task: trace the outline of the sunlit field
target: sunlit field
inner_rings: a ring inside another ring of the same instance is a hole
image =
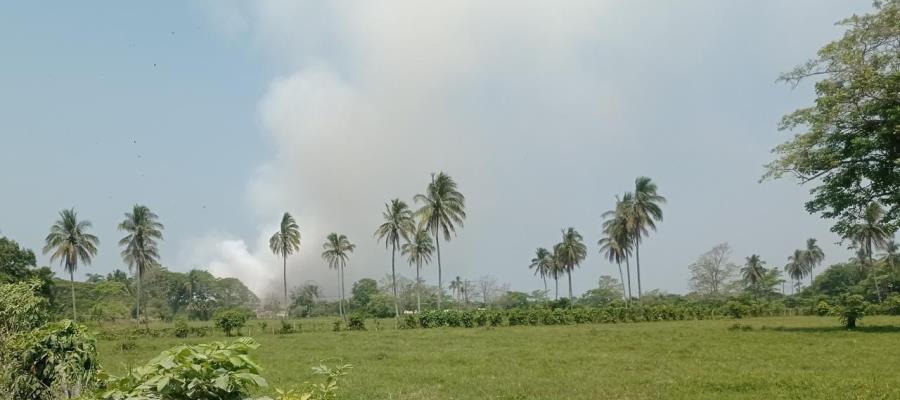
[[[900,354],[897,338],[900,331],[900,317],[866,317],[857,332],[840,329],[835,318],[793,317],[726,320],[559,326],[529,326],[486,328],[448,328],[405,330],[386,329],[391,321],[382,321],[378,331],[370,320],[365,332],[330,332],[331,319],[303,320],[303,332],[286,335],[261,334],[255,325],[252,335],[262,346],[251,355],[262,365],[271,387],[290,388],[314,378],[309,367],[320,362],[352,364],[354,368],[341,384],[344,396],[359,399],[738,399],[820,399],[825,398],[900,399],[900,377],[896,370]],[[173,337],[138,338],[135,350],[121,351],[121,340],[100,340],[98,352],[102,363],[110,373],[122,373],[130,365],[145,362],[161,351],[181,343],[196,343],[227,339],[219,333],[203,338],[178,339]],[[736,330],[736,322],[750,327]]]

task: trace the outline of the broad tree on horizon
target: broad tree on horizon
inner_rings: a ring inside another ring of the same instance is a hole
[[[339,310],[341,318],[347,320],[343,305],[345,296],[344,279],[344,270],[349,260],[349,254],[353,252],[356,246],[350,242],[345,235],[336,233],[329,233],[323,246],[324,250],[321,255],[322,259],[328,263],[329,267],[337,270],[339,277]]]
[[[269,240],[269,248],[273,253],[282,257],[283,261],[283,280],[285,312],[285,318],[287,317],[288,299],[286,273],[286,260],[288,256],[299,250],[301,239],[301,234],[297,223],[290,213],[285,212],[282,217],[279,229]]]
[[[374,235],[379,241],[384,239],[386,249],[390,246],[391,252],[391,266],[392,288],[395,306],[395,317],[399,324],[400,313],[400,309],[396,278],[395,261],[397,251],[400,247],[400,238],[408,241],[415,228],[413,213],[406,203],[398,199],[394,199],[385,204],[385,210],[382,214],[385,222],[377,228]]]
[[[425,194],[417,194],[414,198],[415,203],[422,203],[421,208],[415,213],[420,219],[420,225],[432,233],[436,247],[438,274],[438,310],[442,309],[442,298],[443,294],[442,279],[442,272],[439,234],[442,233],[444,240],[451,241],[451,234],[456,235],[456,226],[463,227],[466,216],[464,195],[458,191],[456,182],[447,174],[441,172],[436,175],[432,173],[432,182],[427,186]]]
[[[568,291],[570,300],[573,299],[572,281],[571,276],[574,269],[586,258],[587,252],[587,248],[583,241],[582,236],[572,227],[562,230],[562,239],[558,245],[558,257],[568,277]]]
[[[78,221],[76,210],[72,208],[59,211],[59,219],[50,227],[50,232],[45,239],[44,254],[51,253],[50,263],[59,260],[61,265],[70,276],[73,321],[77,321],[76,300],[75,296],[74,273],[77,269],[79,261],[85,265],[90,265],[93,257],[97,254],[97,248],[100,239],[86,231],[93,225],[87,220]]]
[[[136,299],[136,315],[139,322],[141,310],[141,282],[144,275],[148,270],[159,263],[159,256],[157,240],[163,240],[162,231],[164,227],[158,220],[158,215],[152,212],[147,206],[135,204],[131,212],[125,212],[125,218],[118,226],[118,230],[126,232],[126,236],[121,239],[118,244],[125,248],[120,252],[123,260],[135,274],[137,284]]]
[[[431,237],[427,231],[419,228],[409,241],[402,246],[401,254],[407,256],[410,265],[415,265],[416,271],[416,291],[417,313],[421,313],[421,284],[420,271],[423,264],[427,264],[431,262],[431,256],[434,250]]]

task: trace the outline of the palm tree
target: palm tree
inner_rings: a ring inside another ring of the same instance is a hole
[[[286,260],[288,256],[299,250],[301,238],[299,227],[294,218],[288,212],[284,212],[279,229],[269,240],[269,245],[270,249],[273,253],[282,257],[283,261],[284,304],[287,309],[288,306],[288,300],[286,276]],[[287,311],[284,315],[286,319]]]
[[[547,289],[547,283],[546,278],[549,273],[549,268],[548,257],[551,253],[545,248],[542,247],[537,249],[535,253],[535,257],[531,260],[531,264],[529,265],[529,269],[535,269],[535,275],[539,275],[542,279],[544,284],[544,289],[546,293]]]
[[[125,218],[118,226],[118,230],[127,232],[126,236],[121,239],[118,244],[124,248],[121,252],[121,256],[131,270],[133,270],[137,279],[136,305],[136,315],[140,321],[141,281],[143,276],[150,268],[158,264],[159,256],[157,240],[163,240],[162,231],[164,227],[158,220],[158,215],[154,213],[146,206],[135,204],[131,213],[125,213]]]
[[[395,301],[395,317],[399,324],[399,298],[397,290],[395,264],[396,251],[400,248],[400,241],[401,237],[408,241],[410,235],[415,229],[413,214],[405,202],[398,199],[394,199],[389,203],[385,205],[385,210],[382,214],[385,222],[376,229],[375,235],[378,240],[385,239],[385,243],[386,249],[389,245],[391,249],[392,287]]]
[[[816,238],[809,238],[806,243],[806,249],[804,253],[806,263],[805,266],[810,277],[810,283],[812,286],[813,280],[813,270],[821,264],[825,257],[823,251],[820,246],[818,246]]]
[[[662,222],[663,216],[660,205],[666,203],[666,199],[657,193],[657,185],[651,181],[649,177],[642,176],[635,179],[635,191],[630,206],[630,212],[632,220],[632,237],[634,244],[638,290],[638,298],[640,299],[642,294],[639,250],[639,246],[643,236],[648,235],[650,231],[656,231],[656,222]]]
[[[787,275],[795,282],[794,286],[799,288],[800,282],[807,272],[805,256],[804,251],[797,249],[792,256],[788,256],[788,262],[784,268]]]
[[[455,279],[451,281],[449,287],[454,294],[458,304],[459,303],[462,295],[464,283],[459,275]]]
[[[617,264],[622,289],[623,297],[628,305],[629,297],[625,288],[625,279],[622,271],[621,264],[630,254],[630,246],[631,242],[627,239],[627,234],[624,230],[618,231],[613,228],[604,232],[605,236],[598,241],[599,250],[601,254],[604,254],[609,261]]]
[[[323,245],[324,250],[321,256],[329,265],[329,267],[338,270],[340,284],[339,291],[339,311],[342,318],[346,320],[346,316],[343,307],[345,290],[344,287],[344,275],[343,271],[346,266],[349,259],[349,253],[352,253],[356,246],[349,242],[348,238],[343,234],[331,233],[327,236],[326,241]]]
[[[635,242],[632,237],[634,231],[633,214],[630,212],[633,199],[633,193],[625,193],[621,199],[616,195],[616,207],[612,210],[603,213],[604,221],[602,227],[604,232],[607,236],[606,240],[615,240],[616,252],[621,252],[622,257],[618,259],[619,264],[623,259],[626,264],[627,290],[626,303],[631,301],[632,295],[632,288],[630,276],[630,258],[633,246]],[[622,279],[620,266],[620,277],[624,288],[626,280]]]
[[[888,227],[881,223],[884,215],[884,211],[878,202],[873,202],[868,205],[864,211],[862,218],[862,222],[853,227],[850,234],[853,240],[859,247],[865,257],[864,264],[868,264],[869,274],[874,277],[873,249],[877,248],[884,248],[887,244],[890,238],[891,233]],[[879,302],[881,301],[881,297],[880,290],[878,286],[877,279],[874,279],[875,287]]]
[[[410,265],[416,264],[416,289],[417,313],[421,313],[420,285],[421,285],[420,271],[423,264],[427,264],[431,262],[431,255],[434,250],[432,240],[427,231],[419,229],[411,239],[413,239],[402,246],[401,254],[407,256]]]
[[[558,280],[560,275],[564,272],[565,268],[561,261],[561,244],[554,245],[552,253],[548,257],[547,262],[549,266],[550,276],[554,279],[555,287],[555,300],[559,300],[559,289]]]
[[[893,240],[889,240],[883,248],[885,252],[880,254],[882,261],[893,270],[900,264],[900,246]]]
[[[757,289],[766,277],[765,262],[761,260],[759,255],[754,254],[749,257],[747,257],[745,266],[741,268],[740,272],[743,280],[750,288]]]
[[[456,183],[450,176],[441,172],[436,176],[432,173],[432,181],[428,186],[425,194],[417,194],[414,198],[414,202],[424,204],[416,213],[420,218],[420,225],[433,233],[436,246],[438,273],[438,309],[441,309],[442,299],[442,276],[439,233],[443,233],[444,240],[450,241],[452,232],[455,236],[456,225],[463,226],[466,217],[465,208],[465,197],[457,189]]]
[[[583,241],[582,237],[572,226],[562,231],[562,240],[559,244],[559,251],[560,260],[568,276],[569,298],[574,300],[572,289],[572,285],[571,274],[575,267],[580,265],[587,255],[587,248]]]
[[[45,239],[45,245],[43,249],[43,254],[51,253],[50,263],[59,260],[61,266],[69,273],[70,278],[73,314],[73,321],[77,321],[74,278],[74,273],[78,266],[79,261],[85,265],[90,265],[93,257],[97,254],[97,248],[100,240],[95,236],[86,232],[92,225],[88,220],[78,221],[76,212],[73,208],[59,211],[59,219],[50,227],[50,232]]]

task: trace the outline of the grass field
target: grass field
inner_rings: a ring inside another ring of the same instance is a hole
[[[850,332],[839,329],[835,318],[794,317],[747,319],[741,322],[754,328],[748,331],[730,330],[735,320],[666,322],[609,325],[533,326],[464,329],[454,328],[352,332],[331,332],[324,328],[329,321],[320,321],[319,330],[287,335],[253,334],[262,346],[252,355],[265,369],[263,373],[272,387],[290,388],[313,378],[309,367],[324,359],[335,365],[337,358],[355,367],[342,383],[344,399],[791,399],[900,399],[900,317],[867,317],[858,331]],[[221,335],[202,338],[140,338],[134,350],[122,352],[117,341],[101,341],[99,351],[103,365],[112,373],[122,373],[127,365],[146,362],[160,351],[180,343],[225,340]]]

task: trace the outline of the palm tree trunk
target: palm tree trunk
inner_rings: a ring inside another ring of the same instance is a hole
[[[141,273],[141,268],[142,267],[138,266],[137,273],[137,286],[136,297],[137,301],[136,308],[136,315],[138,323],[140,323],[141,311]]]
[[[345,278],[344,267],[343,264],[340,268],[341,272],[341,298],[342,304],[344,303],[345,295]],[[347,303],[347,309],[344,310],[343,315],[343,317],[346,324],[347,321],[347,315],[349,312],[349,307],[350,305],[348,301]]]
[[[627,301],[631,302],[630,301],[632,298],[632,288],[630,276],[630,262],[628,258],[626,258],[626,264],[627,282],[628,292],[627,297]]]
[[[399,299],[398,295],[396,282],[395,263],[396,243],[392,243],[392,284],[395,303],[395,318],[399,324]]]
[[[434,234],[436,245],[436,250],[437,256],[439,288],[438,291],[438,310],[442,310],[442,274],[441,265],[440,246],[440,242],[438,234],[437,228],[434,229]]]
[[[625,282],[622,269],[621,266],[621,262],[617,262],[618,270],[619,271],[621,286],[622,284],[623,297],[626,301],[626,307],[628,303],[627,300],[627,296],[625,286]]]
[[[547,289],[547,284],[546,275],[544,274],[541,275],[543,281],[544,289],[545,292],[547,292],[548,288]]]
[[[573,295],[572,288],[571,269],[570,267],[567,272],[568,278],[569,300],[574,300]]]
[[[555,300],[557,300],[559,299],[558,294],[558,276],[556,276],[554,277],[555,283]]]
[[[640,300],[642,296],[641,283],[640,265],[639,250],[639,241],[635,239],[635,246],[636,268],[637,277],[638,293],[638,299]]]
[[[416,272],[416,290],[417,310],[417,314],[421,314],[421,307],[420,290],[421,292],[420,284],[421,280],[420,279],[420,275],[421,261],[417,261]]]
[[[73,321],[77,323],[76,301],[75,295],[74,274],[74,270],[70,269],[70,273],[71,295],[72,299],[73,315]]]
[[[338,290],[339,310],[339,314],[342,319],[344,318],[343,303],[343,297],[342,286],[343,288],[342,270],[339,266],[337,270],[338,274],[339,282]]]
[[[286,277],[286,254],[283,254],[283,273],[284,295],[285,313],[282,319],[286,319],[287,317],[289,305],[288,304],[287,288]]]
[[[877,275],[875,269],[874,261],[873,261],[871,244],[870,242],[868,251],[869,265],[870,275],[873,279],[876,291],[877,298],[879,303],[883,302],[882,301],[880,290],[878,284]]]

